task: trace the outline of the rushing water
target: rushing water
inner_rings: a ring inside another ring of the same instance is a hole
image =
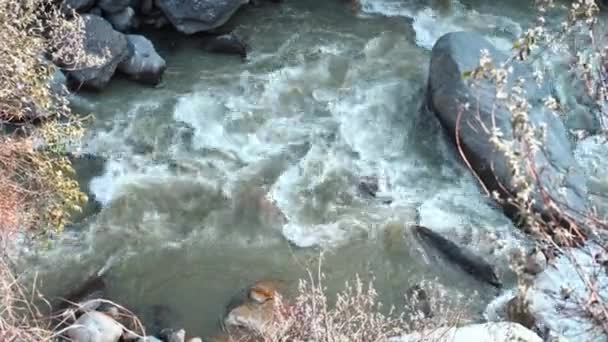
[[[528,2],[467,1],[446,9],[415,0],[361,0],[361,12],[352,11],[346,1],[291,0],[279,6],[245,10],[235,20],[238,33],[246,37],[253,50],[247,60],[202,52],[195,38],[178,38],[172,33],[157,33],[155,43],[169,65],[162,86],[150,89],[124,80],[115,80],[104,93],[83,95],[77,100],[79,112],[95,112],[95,117],[81,150],[108,158],[104,168],[94,175],[80,174],[102,210],[86,219],[33,262],[41,266],[43,287],[58,294],[113,257],[114,263],[108,276],[110,298],[135,309],[152,327],[160,306],[166,314],[161,325],[183,327],[193,334],[209,335],[217,329],[217,321],[231,295],[244,285],[261,278],[296,279],[305,276],[305,266],[315,261],[321,247],[326,253],[323,266],[331,292],[358,273],[367,278],[373,275],[383,301],[402,306],[404,292],[417,281],[435,279],[448,287],[450,297],[462,294],[475,303],[474,312],[479,313],[496,291],[424,252],[406,228],[415,220],[473,248],[497,266],[509,284],[506,262],[508,248],[517,244],[517,233],[510,222],[481,195],[472,177],[459,164],[433,116],[420,110],[429,60],[429,48],[445,32],[467,29],[479,30],[503,48],[531,16]],[[378,176],[381,196],[393,198],[391,205],[362,196],[356,187],[362,176]]]

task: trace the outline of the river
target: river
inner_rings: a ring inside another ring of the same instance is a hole
[[[48,249],[28,261],[40,271],[41,288],[51,293],[60,293],[112,258],[113,265],[108,274],[108,297],[135,310],[151,328],[158,324],[185,328],[189,333],[207,336],[217,331],[217,322],[231,296],[252,281],[265,278],[294,280],[306,276],[305,267],[315,264],[320,251],[325,251],[323,265],[329,292],[335,292],[357,273],[367,280],[373,277],[382,302],[401,306],[406,289],[423,280],[445,285],[448,298],[461,297],[471,302],[471,315],[478,315],[497,291],[425,252],[407,229],[413,222],[428,226],[477,251],[498,267],[507,287],[514,283],[507,266],[508,251],[520,243],[521,236],[509,220],[482,195],[473,178],[457,159],[433,115],[421,110],[431,45],[445,32],[473,29],[479,31],[504,49],[534,16],[530,1],[463,0],[446,9],[418,0],[361,0],[360,11],[353,10],[346,1],[310,0],[286,0],[282,5],[248,9],[238,14],[232,23],[252,47],[248,59],[203,53],[196,38],[180,37],[165,31],[151,35],[168,66],[161,86],[152,89],[118,78],[101,94],[81,94],[74,103],[80,113],[95,113],[80,151],[107,157],[104,169],[79,174],[100,209],[72,227]],[[391,204],[363,196],[358,189],[359,179],[366,176],[378,177],[379,196],[393,199]]]

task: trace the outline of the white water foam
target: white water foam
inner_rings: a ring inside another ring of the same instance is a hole
[[[396,0],[360,0],[362,11],[367,14],[376,14],[388,16],[399,16],[413,19],[413,27],[416,33],[416,42],[420,46],[429,50],[442,35],[451,32],[472,30],[483,34],[500,49],[507,50],[511,48],[512,38],[520,35],[522,31],[520,24],[508,18],[490,14],[480,13],[474,10],[465,8],[462,4],[454,0],[449,10],[441,11],[428,7],[416,8],[408,2]]]

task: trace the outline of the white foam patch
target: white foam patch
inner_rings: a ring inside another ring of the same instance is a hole
[[[509,50],[512,45],[512,41],[508,39],[499,37],[491,32],[504,32],[514,36],[521,34],[521,29],[519,25],[511,20],[506,18],[487,14],[482,14],[475,11],[468,11],[461,9],[457,9],[451,14],[446,17],[442,17],[435,11],[429,8],[427,8],[415,14],[413,26],[416,33],[416,40],[418,45],[427,49],[431,49],[437,40],[442,36],[450,32],[471,30],[479,32],[485,35],[498,49]]]
[[[515,289],[508,289],[492,300],[486,307],[484,311],[483,315],[486,320],[490,322],[499,322],[504,321],[508,319],[506,312],[506,308],[507,304],[511,299],[515,297],[517,290]]]
[[[152,162],[149,158],[135,154],[127,142],[133,127],[133,121],[139,115],[145,115],[158,107],[161,103],[155,102],[141,102],[133,105],[130,111],[124,117],[120,116],[115,118],[109,131],[98,130],[88,139],[86,145],[82,147],[81,152],[88,153],[106,158],[105,168],[103,174],[92,179],[89,185],[90,190],[98,201],[105,205],[122,194],[121,190],[124,185],[134,182],[140,177],[159,176],[166,175],[166,165],[159,165]]]
[[[249,147],[256,146],[254,137],[249,137],[245,135],[232,134],[226,130],[226,125],[233,119],[239,119],[239,117],[230,117],[230,112],[225,103],[218,95],[210,91],[196,91],[191,94],[184,96],[179,99],[174,111],[174,118],[179,121],[185,122],[194,128],[194,145],[196,149],[205,148],[214,150],[223,151],[226,155],[239,160],[244,160],[248,159],[248,153],[242,149]],[[248,112],[238,113],[241,116],[254,115]]]
[[[143,180],[153,177],[161,178],[168,175],[168,171],[166,165],[150,165],[148,160],[141,158],[133,157],[129,159],[113,160],[108,160],[106,164],[104,173],[100,176],[92,179],[90,185],[90,190],[95,196],[96,200],[105,205],[109,203],[114,199],[124,195],[123,190],[125,185],[137,183]]]
[[[318,246],[333,247],[342,244],[349,239],[353,237],[353,228],[356,224],[349,222],[335,222],[324,224],[310,225],[300,224],[295,222],[284,225],[283,232],[284,237],[299,247],[309,247]]]
[[[440,190],[430,198],[422,203],[419,209],[420,224],[448,236],[453,236],[453,241],[457,243],[465,243],[474,249],[485,255],[506,256],[506,251],[518,248],[521,244],[523,236],[513,225],[511,221],[492,203],[480,193],[481,189],[476,186],[472,178],[468,174],[461,178],[459,185],[452,185]]]
[[[431,49],[437,40],[446,33],[460,31],[476,31],[484,35],[500,49],[507,50],[511,48],[512,38],[521,34],[522,30],[520,25],[509,18],[482,13],[467,9],[457,1],[453,0],[451,8],[443,13],[428,7],[420,9],[413,8],[409,2],[394,0],[360,0],[362,11],[368,14],[378,14],[388,16],[400,16],[413,19],[413,27],[416,33],[416,41],[418,45],[427,49]]]

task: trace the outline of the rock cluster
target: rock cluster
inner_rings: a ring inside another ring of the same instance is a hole
[[[166,329],[161,332],[160,338],[153,336],[141,336],[128,329],[120,321],[120,317],[116,308],[113,307],[104,311],[88,311],[79,316],[73,324],[66,329],[66,335],[74,342],[115,342],[122,341],[145,342],[203,342],[199,337],[186,338],[186,332],[182,329],[176,330],[170,329]]]
[[[209,32],[223,25],[243,6],[251,2],[247,0],[64,0],[61,7],[65,12],[76,11],[82,15],[84,22],[84,44],[87,54],[101,59],[101,63],[97,63],[93,66],[80,64],[68,65],[59,60],[54,62],[66,72],[68,84],[73,89],[81,89],[100,90],[106,87],[113,75],[118,72],[136,81],[150,85],[156,85],[161,82],[167,63],[156,50],[152,42],[145,37],[133,32],[143,26],[150,26],[158,29],[170,24],[176,31],[185,34],[193,34],[201,32]],[[214,53],[226,53],[246,57],[249,46],[239,37],[231,33],[202,39],[202,50]]]

